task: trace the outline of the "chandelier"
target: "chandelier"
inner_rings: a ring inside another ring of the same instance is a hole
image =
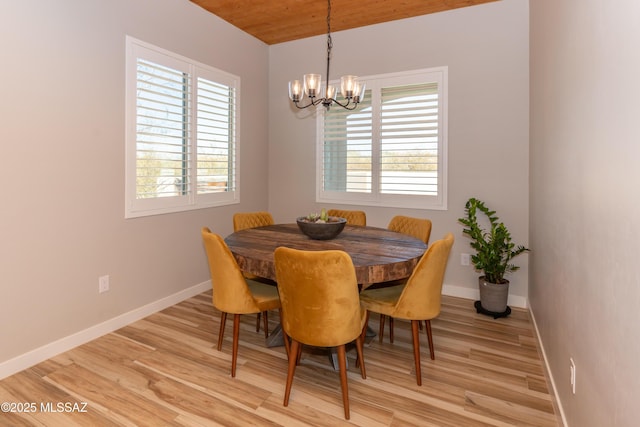
[[[326,75],[326,83],[322,83],[320,74],[304,74],[302,83],[300,80],[293,80],[289,82],[289,96],[291,100],[297,108],[301,109],[322,104],[327,110],[334,104],[338,105],[348,110],[353,110],[364,99],[365,87],[365,83],[360,83],[357,76],[347,75],[341,77],[341,95],[345,99],[341,102],[336,99],[336,91],[335,87],[329,84],[329,72],[332,46],[331,29],[330,23],[331,19],[331,0],[328,0],[327,17],[327,52]],[[308,100],[306,105],[300,105],[306,94]]]

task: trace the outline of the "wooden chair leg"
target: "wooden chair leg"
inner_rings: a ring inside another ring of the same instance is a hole
[[[269,312],[265,311],[263,313],[264,324],[264,328],[265,338],[268,338],[268,313]]]
[[[221,316],[219,333],[218,337],[217,350],[221,351],[223,339],[227,313],[225,312],[221,312]]]
[[[295,373],[296,365],[296,357],[289,357],[287,376],[284,398],[283,406],[288,406],[290,394],[293,378]],[[300,343],[296,340],[292,340],[291,345],[291,356],[296,355],[300,347]]]
[[[345,346],[344,344],[337,347],[338,359],[340,375],[340,379],[342,392],[345,419],[349,420],[350,418],[349,402],[348,391],[347,376],[346,367],[346,353]]]
[[[260,331],[261,313],[257,313],[256,328],[256,333]]]
[[[234,314],[233,335],[233,339],[232,362],[232,377],[235,377],[238,350],[239,340],[239,334],[240,314]]]
[[[289,359],[291,356],[290,341],[288,336],[284,330],[283,328],[282,330],[282,334],[285,348],[287,356]],[[282,311],[283,310],[279,309],[279,316],[281,320],[282,318]],[[280,325],[281,329],[282,327],[282,322]]]
[[[418,321],[413,319],[411,322],[413,342],[413,346],[415,366],[417,383],[418,387],[422,385],[421,377],[420,358],[419,330]]]
[[[369,318],[370,312],[367,310],[365,314],[365,320],[363,328],[361,334],[361,339],[363,343],[364,343],[366,336],[366,330],[367,332]]]
[[[289,359],[291,356],[291,347],[290,340],[287,334],[284,331],[282,332],[285,349],[287,355],[287,359]]]
[[[385,319],[388,317],[389,319],[389,327],[390,339],[390,343],[394,343],[394,321],[393,317],[388,316],[387,316],[380,314],[379,340],[379,342],[383,342],[384,329]]]
[[[430,351],[430,356],[431,360],[435,360],[434,348],[432,334],[431,325],[430,320],[425,320],[426,330],[428,338],[428,342]]]
[[[363,379],[366,379],[366,373],[364,361],[363,350],[363,345],[364,339],[362,333],[356,340],[356,347],[357,353],[356,366],[360,366],[361,375]]]
[[[296,359],[295,357],[296,363],[296,365],[299,365],[301,360],[302,344],[300,344],[297,350],[296,355]]]

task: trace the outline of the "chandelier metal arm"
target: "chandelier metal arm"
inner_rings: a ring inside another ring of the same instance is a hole
[[[335,103],[336,104],[348,110],[353,110],[359,105],[355,102],[352,102],[351,98],[347,99],[347,103],[340,102],[334,98],[328,98],[322,97],[324,98],[312,98],[308,104],[304,105],[300,105],[299,101],[293,101],[295,106],[299,109],[303,109],[307,108],[311,106],[316,106],[322,104],[327,108]]]
[[[316,106],[324,102],[326,98],[310,98],[309,103],[305,105],[301,106],[299,102],[294,100],[294,104],[298,109],[302,109],[307,108],[311,106]]]
[[[334,103],[348,110],[354,110],[357,106],[358,105],[356,102],[352,102],[352,98],[348,98],[346,103],[342,103],[337,100],[333,98],[330,98],[331,103]],[[328,104],[331,105],[333,104]]]

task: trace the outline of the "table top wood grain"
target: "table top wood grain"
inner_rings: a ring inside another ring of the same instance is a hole
[[[302,233],[296,223],[290,224],[279,224],[241,230],[229,235],[225,240],[242,270],[257,276],[275,280],[274,250],[280,246],[306,250],[343,250],[352,257],[359,285],[365,288],[371,284],[406,278],[410,276],[415,266],[428,247],[419,239],[382,228],[346,225],[342,233],[332,240],[313,240]]]

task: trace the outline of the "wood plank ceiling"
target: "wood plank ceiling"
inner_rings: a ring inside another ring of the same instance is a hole
[[[189,0],[269,45],[323,34],[327,33],[327,2],[320,0]],[[331,0],[331,32],[338,31],[459,8],[491,2],[497,0]]]

